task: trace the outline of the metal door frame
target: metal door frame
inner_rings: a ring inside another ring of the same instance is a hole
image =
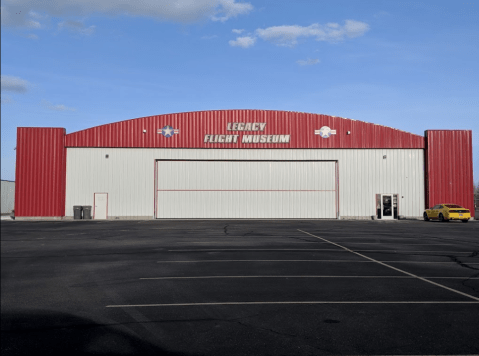
[[[380,197],[381,215],[381,219],[384,220],[394,220],[394,194],[391,194],[388,193],[384,194],[380,194],[381,198]],[[383,200],[383,196],[390,196],[391,198],[391,216],[385,217],[384,215]]]

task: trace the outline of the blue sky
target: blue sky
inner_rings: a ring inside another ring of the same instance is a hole
[[[143,116],[202,110],[231,109],[259,109],[297,111],[333,115],[389,126],[421,135],[428,129],[473,129],[474,181],[479,184],[479,3],[450,1],[369,1],[341,0],[332,2],[308,0],[144,0],[140,2],[125,0],[52,0],[45,2],[34,0],[1,0],[1,179],[15,180],[16,127],[21,126],[64,127],[68,133],[94,126]]]

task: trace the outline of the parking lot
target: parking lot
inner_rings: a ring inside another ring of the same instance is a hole
[[[479,354],[479,223],[404,221],[210,221],[137,221],[1,222],[1,355],[21,355],[46,352],[50,355],[134,355],[318,355]]]

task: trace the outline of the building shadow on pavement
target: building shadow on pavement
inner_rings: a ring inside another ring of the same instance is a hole
[[[121,325],[102,325],[88,319],[60,312],[35,310],[20,310],[1,314],[1,356],[26,355],[47,355],[52,356],[103,355],[186,355],[164,350],[131,334],[121,330]]]

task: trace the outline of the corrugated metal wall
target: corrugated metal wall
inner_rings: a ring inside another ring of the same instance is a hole
[[[426,130],[427,144],[427,203],[428,207],[443,203],[453,203],[463,206],[471,211],[471,216],[475,216],[474,201],[473,164],[472,153],[472,130]]]
[[[15,182],[2,180],[1,183],[1,214],[10,214],[14,208],[15,186]]]
[[[420,216],[424,207],[424,175],[427,175],[426,201],[428,206],[443,202],[451,202],[463,205],[474,215],[472,165],[472,132],[467,130],[427,130],[427,148],[425,138],[385,126],[325,115],[293,112],[254,110],[220,110],[151,116],[101,126],[65,135],[64,128],[18,128],[17,133],[15,210],[16,216],[65,216],[71,216],[72,204],[93,205],[91,192],[110,192],[109,216],[136,216],[151,217],[154,213],[154,187],[152,179],[156,159],[277,160],[331,160],[339,162],[340,198],[340,216],[367,216],[375,214],[368,197],[378,193],[399,193],[400,215]],[[240,137],[245,134],[291,135],[290,143],[273,144],[241,143],[222,144],[205,142],[205,135],[236,134]],[[259,132],[227,131],[227,124],[233,122],[266,122],[266,130]],[[337,133],[324,140],[315,133],[323,126],[328,126]],[[69,161],[68,182],[69,189],[65,197],[66,167],[66,148],[76,155]],[[169,138],[161,134],[161,128],[167,125],[180,131]],[[102,157],[105,153],[113,154],[109,162]],[[424,148],[427,170],[423,172]]]
[[[108,217],[153,217],[155,206],[155,163],[157,159],[168,160],[284,160],[338,161],[339,173],[339,212],[341,217],[363,217],[375,215],[375,194],[382,193],[399,194],[399,214],[406,216],[422,216],[424,205],[424,149],[334,149],[324,150],[290,149],[277,150],[267,149],[234,150],[216,149],[207,150],[197,149],[129,149],[107,148],[67,148],[66,216],[73,216],[73,205],[93,205],[93,192],[105,192],[109,194]]]
[[[299,161],[158,161],[158,173],[157,218],[200,218],[257,219],[288,218],[292,219],[305,218],[337,218],[336,189],[336,162]]]
[[[222,110],[214,111],[191,112],[153,116],[123,121],[96,127],[68,134],[66,140],[66,147],[105,147],[154,148],[300,148],[424,148],[424,137],[381,125],[337,117],[317,114],[280,111],[254,110]],[[241,143],[242,131],[227,131],[227,124],[234,122],[260,122],[267,123],[264,132],[244,132],[244,134],[291,135],[290,143],[275,144]],[[215,135],[224,134],[239,134],[238,143],[204,143],[205,134]],[[337,133],[326,139],[322,139],[314,132],[324,126],[328,126]],[[167,125],[179,130],[179,133],[167,138],[157,132]]]
[[[17,132],[16,164],[15,217],[59,217],[64,216],[65,200],[65,160],[66,150],[64,145],[65,129],[61,128],[26,128],[18,127]]]

